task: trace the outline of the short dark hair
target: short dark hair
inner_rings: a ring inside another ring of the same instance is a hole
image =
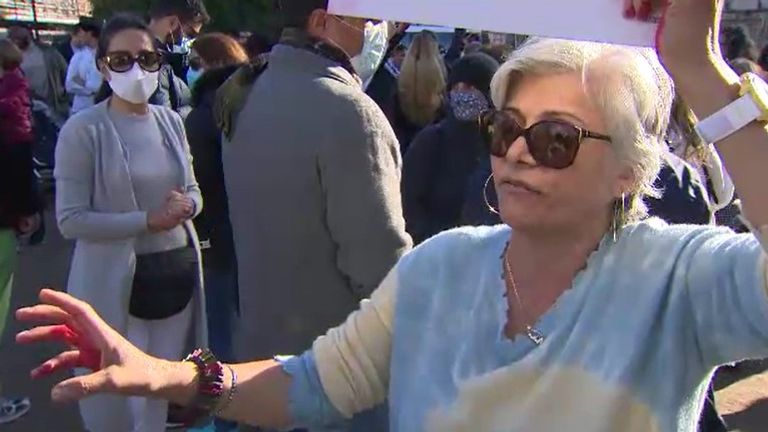
[[[164,18],[170,16],[177,16],[183,24],[195,23],[208,24],[211,19],[203,0],[153,0],[149,13],[151,18]]]
[[[101,25],[97,20],[89,18],[82,18],[79,23],[75,27],[75,33],[79,30],[84,32],[89,33],[95,38],[99,38],[101,33]]]
[[[150,36],[150,39],[154,40],[151,30],[143,19],[136,15],[129,13],[119,13],[109,20],[101,33],[96,55],[97,60],[103,59],[107,55],[112,39],[118,34],[126,30],[137,30],[145,33]]]
[[[245,42],[244,46],[249,58],[253,59],[262,54],[270,51],[274,45],[274,41],[267,35],[260,33],[252,33]]]
[[[283,21],[284,27],[291,28],[306,28],[312,12],[318,9],[327,10],[328,6],[328,0],[279,0],[279,8]]]

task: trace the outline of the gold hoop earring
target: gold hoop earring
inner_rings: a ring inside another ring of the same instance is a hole
[[[614,203],[613,215],[612,216],[611,229],[613,237],[613,241],[617,242],[619,235],[621,229],[625,223],[626,195],[622,192],[621,198],[616,200]]]
[[[486,181],[483,188],[483,195],[484,201],[489,211],[494,214],[499,215],[500,215],[500,212],[492,206],[489,199],[487,194],[487,190],[489,185],[493,179],[493,174],[491,174]]]

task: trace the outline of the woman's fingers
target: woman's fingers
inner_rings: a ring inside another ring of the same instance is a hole
[[[647,21],[659,15],[665,6],[670,0],[624,0],[624,15],[626,18]]]
[[[624,13],[624,17],[630,19],[634,19],[637,15],[637,13],[634,0],[624,0],[624,5],[623,9]]]
[[[46,288],[40,291],[39,298],[42,303],[49,305],[56,306],[75,318],[79,317],[83,317],[93,313],[92,308],[87,304],[65,293]]]
[[[54,387],[51,393],[52,400],[57,403],[69,403],[76,402],[97,394],[114,392],[116,388],[112,379],[113,369],[106,369],[94,373],[73,378],[64,381]]]
[[[60,371],[72,369],[85,366],[81,360],[81,355],[80,351],[66,351],[47,361],[31,372],[32,379],[37,379],[49,376]]]
[[[66,343],[71,346],[73,346],[77,343],[79,338],[77,334],[65,325],[54,325],[52,326],[42,326],[38,327],[18,333],[16,337],[16,342],[20,344],[28,344],[48,342],[61,342]]]
[[[49,289],[43,289],[39,296],[42,303],[58,307],[70,315],[75,328],[82,331],[80,333],[92,338],[96,336],[103,338],[112,331],[110,328],[95,311],[90,305],[65,293]]]
[[[111,394],[127,396],[147,396],[146,385],[139,377],[146,371],[130,371],[124,368],[116,366],[111,366],[94,373],[73,378],[62,382],[52,389],[52,399],[58,403],[64,403],[75,402],[99,394]]]
[[[58,307],[50,305],[38,305],[17,310],[15,316],[18,321],[32,323],[55,324],[67,324],[71,323],[71,316],[65,311]]]

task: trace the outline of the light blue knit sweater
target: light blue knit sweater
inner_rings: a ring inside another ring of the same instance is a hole
[[[617,242],[606,238],[574,282],[536,326],[548,337],[540,348],[522,336],[513,341],[503,336],[507,306],[499,259],[511,230],[507,227],[460,229],[437,236],[402,259],[395,270],[397,287],[392,325],[388,375],[390,430],[400,432],[443,431],[644,431],[695,431],[706,388],[715,366],[739,360],[768,356],[768,308],[765,255],[755,237],[709,227],[669,226],[656,219],[626,227]],[[323,386],[333,381],[319,372],[317,352],[311,351],[287,361],[283,367],[294,376],[291,409],[296,421],[316,428],[338,422],[342,416]],[[352,360],[365,363],[367,356],[362,352]]]

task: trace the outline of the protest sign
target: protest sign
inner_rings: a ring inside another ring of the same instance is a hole
[[[514,33],[642,46],[653,46],[656,25],[623,18],[623,0],[330,0],[329,9],[332,14],[382,19],[403,22],[466,28],[504,33]]]

